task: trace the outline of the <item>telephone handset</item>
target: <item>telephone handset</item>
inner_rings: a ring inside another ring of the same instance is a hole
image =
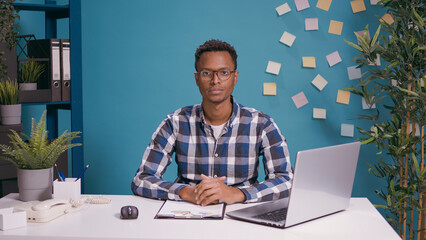
[[[27,222],[48,222],[66,213],[72,207],[70,203],[65,200],[52,199],[41,202],[39,201],[33,201],[21,203],[13,207],[18,210],[23,210],[27,212]]]

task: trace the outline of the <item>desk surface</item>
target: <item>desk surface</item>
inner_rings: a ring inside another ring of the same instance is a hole
[[[374,207],[366,198],[352,198],[349,209],[329,216],[285,229],[279,229],[235,220],[227,217],[223,220],[183,220],[153,219],[163,202],[163,201],[148,199],[136,196],[126,195],[105,195],[112,200],[110,204],[102,205],[91,205],[85,209],[65,215],[48,223],[28,223],[26,227],[0,231],[0,239],[30,239],[34,240],[43,239],[147,239],[180,239],[184,240],[193,239],[246,239],[288,239],[295,240],[300,239],[307,240],[311,239],[344,240],[374,239],[393,240],[401,239]],[[121,220],[119,214],[120,210],[123,205],[132,205],[137,206],[140,212],[139,218],[135,220]],[[0,208],[9,207],[17,203],[17,194],[10,194],[0,200]],[[248,204],[227,205],[226,212],[249,206]]]

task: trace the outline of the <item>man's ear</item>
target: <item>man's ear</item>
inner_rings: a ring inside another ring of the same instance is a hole
[[[238,77],[239,71],[235,71],[234,74],[234,87],[236,85],[238,81]]]
[[[198,77],[198,76],[197,72],[194,72],[194,76],[197,86],[199,86]]]

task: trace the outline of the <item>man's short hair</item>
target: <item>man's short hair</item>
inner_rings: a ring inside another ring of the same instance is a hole
[[[228,43],[223,41],[217,40],[212,39],[207,41],[202,45],[199,46],[195,53],[195,68],[198,72],[197,65],[202,54],[202,53],[206,52],[217,51],[225,51],[229,53],[233,61],[235,67],[234,70],[238,69],[237,68],[237,58],[238,56],[233,46],[232,46]]]

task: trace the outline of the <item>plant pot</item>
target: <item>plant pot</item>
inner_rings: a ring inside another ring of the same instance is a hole
[[[22,92],[23,91],[30,91],[37,90],[37,83],[20,83],[19,86]]]
[[[1,121],[2,125],[13,125],[20,124],[21,122],[21,104],[16,104],[12,105],[0,105]]]
[[[46,169],[38,169],[34,170],[28,169],[17,169],[17,176],[19,192],[19,199],[22,201],[34,201],[36,200],[41,201],[53,198],[52,197],[53,173],[53,167]]]

